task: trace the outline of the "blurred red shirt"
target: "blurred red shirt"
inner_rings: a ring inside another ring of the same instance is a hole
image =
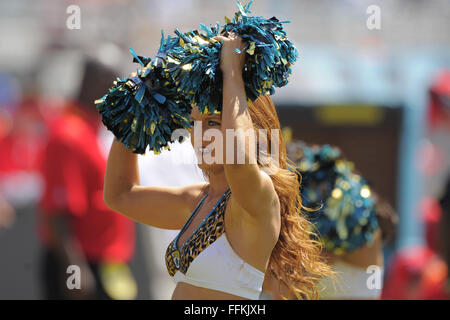
[[[442,212],[440,205],[434,198],[425,198],[421,203],[422,220],[425,224],[425,233],[426,245],[411,246],[400,249],[393,258],[383,290],[382,299],[397,300],[397,299],[416,300],[448,300],[450,297],[446,291],[446,284],[448,272],[448,267],[444,260],[439,256],[440,246],[439,224],[441,220]]]
[[[45,142],[45,125],[39,111],[38,106],[39,102],[37,97],[28,97],[21,100],[17,113],[8,112],[7,109],[1,110],[4,106],[0,104],[0,148],[1,152],[0,163],[0,175],[3,175],[20,171],[34,172],[39,169],[40,158]]]
[[[100,121],[92,114],[79,108],[69,108],[66,112],[50,123],[49,141],[45,151],[44,160],[42,166],[42,174],[45,184],[45,188],[41,203],[41,208],[39,234],[44,245],[50,246],[52,240],[47,225],[48,218],[56,215],[67,214],[71,216],[73,234],[78,241],[88,261],[97,262],[128,262],[134,253],[135,237],[134,221],[108,209],[103,200],[103,185],[106,166],[106,160],[102,154],[98,142],[97,131]]]
[[[382,296],[382,300],[446,300],[450,299],[445,290],[445,285],[447,277],[447,266],[443,260],[434,252],[429,248],[422,246],[415,246],[403,250],[398,253],[394,259],[384,286]]]

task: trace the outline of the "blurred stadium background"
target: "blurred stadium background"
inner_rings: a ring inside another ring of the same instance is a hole
[[[433,88],[445,87],[439,77],[442,71],[450,70],[450,3],[446,0],[318,0],[314,1],[284,0],[256,0],[251,8],[252,14],[292,21],[286,27],[288,37],[299,49],[299,58],[288,86],[277,90],[274,99],[282,125],[291,127],[295,138],[311,143],[327,143],[339,146],[372,185],[399,213],[400,219],[395,243],[386,249],[387,265],[391,254],[402,248],[425,244],[423,217],[426,200],[442,198],[450,171],[450,146],[449,105],[435,118],[429,92]],[[169,35],[176,28],[183,30],[197,29],[200,23],[213,24],[217,21],[223,23],[224,15],[231,17],[236,10],[235,0],[74,0],[0,1],[0,183],[0,195],[10,203],[16,212],[15,220],[0,232],[0,299],[40,299],[38,260],[39,246],[36,233],[36,205],[42,194],[43,183],[37,168],[39,154],[45,146],[46,130],[45,120],[74,98],[80,85],[83,56],[88,54],[117,69],[119,76],[125,76],[136,69],[128,50],[131,45],[139,55],[154,56],[158,48],[162,29]],[[139,285],[138,299],[153,298],[148,284],[154,276],[146,258],[144,226],[139,226],[136,239],[137,250],[131,265]],[[381,10],[381,30],[369,30],[366,25],[369,15],[366,11],[369,5],[377,5]],[[70,14],[65,11],[72,4],[81,8],[81,29],[67,29],[66,22]],[[1,143],[7,136],[12,143]]]

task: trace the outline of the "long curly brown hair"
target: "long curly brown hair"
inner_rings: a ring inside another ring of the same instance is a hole
[[[267,272],[276,279],[279,287],[284,286],[299,299],[317,299],[319,295],[317,283],[323,277],[334,275],[331,268],[325,261],[321,254],[322,246],[313,233],[314,228],[304,215],[299,185],[299,177],[294,163],[287,158],[285,145],[281,132],[281,128],[276,110],[271,98],[267,95],[262,95],[252,102],[248,102],[249,111],[253,122],[254,130],[265,129],[267,133],[264,138],[266,139],[264,148],[270,153],[278,152],[278,160],[276,173],[270,175],[280,202],[281,226],[280,235],[271,255]],[[258,152],[258,165],[262,168],[273,165],[267,163],[267,159],[262,159]],[[277,139],[277,135],[279,140],[275,144],[280,150],[271,150],[272,139]],[[274,136],[273,129],[277,129],[278,134]],[[262,141],[258,140],[258,149]],[[285,299],[286,295],[281,297]]]

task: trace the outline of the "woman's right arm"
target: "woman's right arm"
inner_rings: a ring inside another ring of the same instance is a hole
[[[152,226],[165,229],[179,229],[184,225],[196,203],[200,200],[205,183],[198,184],[184,187],[160,187],[152,186],[146,187],[140,186],[138,163],[137,155],[133,153],[120,143],[114,140],[109,154],[105,176],[103,196],[105,203],[110,209],[128,217],[138,222]]]

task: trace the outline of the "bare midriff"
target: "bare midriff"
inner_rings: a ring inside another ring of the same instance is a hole
[[[187,283],[182,282],[178,282],[178,283],[174,291],[172,296],[172,300],[248,300],[248,299],[238,296],[222,292],[215,290],[198,287]]]

